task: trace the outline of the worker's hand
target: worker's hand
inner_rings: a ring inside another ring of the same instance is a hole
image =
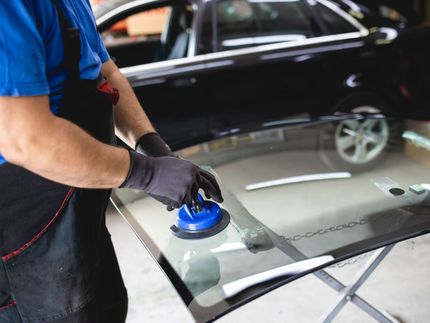
[[[159,201],[166,205],[169,211],[179,207],[184,204],[189,204],[195,199],[200,188],[204,191],[207,198],[211,198],[219,203],[223,202],[222,195],[218,183],[213,175],[190,162],[179,158],[169,157],[148,157],[130,150],[131,162],[130,170],[125,182],[119,187],[138,189],[143,190]]]
[[[144,135],[139,138],[135,147],[136,151],[146,156],[155,157],[163,157],[167,156],[174,157],[178,157],[170,148],[166,143],[160,136],[157,132],[153,132]]]

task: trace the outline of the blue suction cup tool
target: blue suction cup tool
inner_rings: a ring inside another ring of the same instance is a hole
[[[204,200],[202,196],[198,193],[197,200],[190,205],[185,205],[180,208],[176,220],[176,224],[170,227],[173,234],[178,237],[184,239],[199,239],[212,236],[222,231],[230,222],[230,215],[215,202]]]

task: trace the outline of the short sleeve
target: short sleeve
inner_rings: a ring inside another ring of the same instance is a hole
[[[46,74],[46,53],[43,40],[39,32],[34,18],[22,0],[15,1],[0,1],[0,17],[2,17],[2,22],[0,25],[0,96],[21,96],[44,95],[49,94],[49,86]]]
[[[99,47],[98,54],[101,61],[103,63],[107,62],[109,60],[110,56],[105,46],[100,34],[98,32],[99,42]]]

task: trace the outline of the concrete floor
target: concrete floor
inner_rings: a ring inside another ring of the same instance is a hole
[[[430,245],[430,236],[428,235],[398,244],[359,291],[358,294],[366,300],[380,309],[384,309],[404,322],[417,323],[425,323],[430,322]],[[129,294],[130,302],[127,323],[154,322],[165,322],[186,323],[194,321],[168,280],[122,218],[111,213],[108,217],[108,224],[117,253],[124,278]],[[219,322],[227,323],[242,322],[316,322],[337,299],[337,294],[329,287],[312,275],[308,275],[288,285],[282,287],[244,306],[220,319]],[[364,265],[369,257],[365,257],[354,264],[339,268],[329,268],[328,272],[345,284],[352,279],[360,267]],[[334,322],[373,322],[375,321],[352,304],[348,304]]]

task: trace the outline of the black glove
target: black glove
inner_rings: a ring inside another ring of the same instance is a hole
[[[147,156],[154,157],[162,157],[167,156],[174,157],[178,157],[170,148],[166,143],[160,136],[159,134],[154,132],[155,133],[149,133],[142,136],[137,142],[135,148],[136,151]]]
[[[190,162],[182,159],[171,157],[148,157],[130,150],[131,165],[128,176],[124,182],[120,187],[138,189],[142,190],[150,194],[154,198],[166,205],[169,211],[179,207],[185,203],[189,204],[196,198],[199,188],[203,189],[207,198],[211,198],[219,203],[223,202],[222,195],[218,183],[213,175]]]

